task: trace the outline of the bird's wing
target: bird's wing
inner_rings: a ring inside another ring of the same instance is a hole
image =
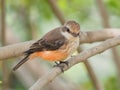
[[[61,33],[59,29],[61,28],[57,28],[53,30],[52,31],[47,33],[44,37],[37,41],[38,42],[33,43],[29,50],[25,51],[26,54],[30,54],[36,52],[47,50],[47,51],[51,50],[55,50],[60,48],[65,42],[66,44],[66,39],[65,38]]]

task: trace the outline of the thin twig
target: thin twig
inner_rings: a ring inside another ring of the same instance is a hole
[[[103,25],[105,28],[110,28],[109,20],[109,16],[108,15],[104,4],[102,0],[96,0],[97,5],[100,12],[100,14],[102,18],[101,17]]]
[[[92,79],[92,82],[95,88],[95,90],[104,90],[102,85],[99,79],[95,73],[91,65],[90,66],[90,62],[87,60],[83,63],[85,64],[88,71],[91,79]]]
[[[120,36],[118,37],[116,37],[112,39],[105,41],[101,44],[100,44],[97,46],[87,50],[82,51],[79,55],[76,56],[71,58],[68,60],[69,64],[69,67],[65,65],[64,64],[64,69],[65,71],[72,67],[74,65],[84,61],[85,60],[86,60],[91,57],[97,54],[101,53],[106,50],[120,44]],[[62,73],[60,68],[58,67],[54,67],[51,71],[42,76],[41,78],[37,80],[35,84],[32,84],[34,85],[30,87],[29,90],[39,90],[49,83],[56,77]]]
[[[6,14],[5,16],[5,1],[7,0],[1,0],[1,43],[3,47],[6,43],[6,29],[5,26],[6,28],[5,18]],[[2,89],[4,90],[8,90],[9,86],[9,74],[7,66],[6,61],[3,61],[2,64],[2,70],[3,76]]]
[[[64,24],[65,23],[65,19],[59,8],[57,7],[56,2],[55,0],[48,0],[48,2],[51,7],[51,8],[56,16],[59,20],[61,24]]]
[[[1,43],[3,47],[5,44],[5,0],[1,0]]]
[[[86,61],[85,59],[84,64],[88,72],[89,76],[94,88],[96,89],[94,90],[103,90],[103,88],[102,84],[101,84],[99,79],[95,73],[95,72],[92,67],[89,61],[87,59]],[[81,48],[78,48],[77,52],[78,51],[79,54],[81,52]]]

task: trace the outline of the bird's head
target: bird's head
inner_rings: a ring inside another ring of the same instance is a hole
[[[80,25],[75,21],[67,21],[64,25],[65,29],[66,27],[65,31],[71,34],[71,35],[75,37],[79,36],[80,30]]]

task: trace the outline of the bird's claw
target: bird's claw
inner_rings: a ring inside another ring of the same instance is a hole
[[[65,72],[64,71],[65,64],[67,66],[69,66],[69,62],[67,61],[61,61],[58,63],[59,62],[54,62],[57,64],[53,66],[55,67],[59,67],[61,70],[61,72]]]

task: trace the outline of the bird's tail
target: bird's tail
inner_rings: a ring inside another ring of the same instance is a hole
[[[16,70],[29,59],[29,55],[26,55],[17,65],[13,68],[14,72]]]

